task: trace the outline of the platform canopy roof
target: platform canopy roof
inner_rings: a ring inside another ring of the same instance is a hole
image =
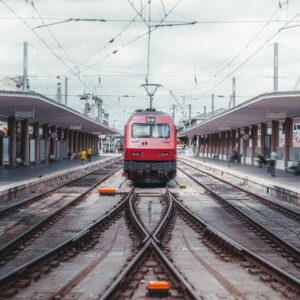
[[[40,94],[31,91],[29,92],[22,92],[0,91],[0,115],[6,117],[15,116],[21,119],[28,119],[33,122],[40,122],[40,125],[46,124],[53,125],[60,127],[72,129],[97,135],[102,134],[117,134],[118,132],[94,120],[63,104],[46,97]]]
[[[179,133],[179,136],[186,136],[203,135],[225,131],[263,123],[267,123],[273,120],[283,120],[288,117],[291,118],[295,118],[300,117],[300,91],[295,91],[293,92],[278,92],[263,94],[242,103],[222,113],[204,121],[181,133]]]

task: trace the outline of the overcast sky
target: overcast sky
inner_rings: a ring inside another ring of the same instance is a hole
[[[204,105],[210,112],[212,92],[216,95],[214,106],[227,108],[232,90],[232,76],[236,77],[237,104],[263,93],[273,91],[273,43],[279,43],[279,90],[294,90],[300,73],[300,1],[256,0],[152,0],[150,4],[151,20],[150,56],[149,65],[149,83],[162,84],[154,97],[154,107],[171,114],[171,106],[176,103],[169,93],[170,89],[180,102],[186,106],[192,103],[192,115],[203,111]],[[22,75],[23,41],[29,41],[29,72],[31,89],[54,98],[56,93],[56,76],[69,77],[69,106],[82,111],[82,104],[77,96],[85,92],[96,93],[103,98],[105,108],[110,114],[110,122],[121,128],[134,109],[149,107],[145,90],[139,86],[145,82],[147,67],[149,7],[148,0],[36,0],[32,1],[12,0],[0,0],[0,78],[8,76]],[[97,19],[100,21],[72,21],[56,24],[50,24],[76,18],[81,19]],[[35,28],[47,23],[47,27]],[[175,112],[179,119],[180,111]]]

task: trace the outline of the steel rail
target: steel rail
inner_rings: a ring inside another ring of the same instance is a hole
[[[130,199],[129,203],[130,209],[130,213],[134,222],[138,227],[138,229],[145,237],[143,241],[142,240],[142,244],[145,244],[150,237],[158,244],[160,244],[160,242],[158,238],[157,239],[157,235],[165,225],[164,225],[167,220],[170,216],[173,204],[172,198],[170,201],[169,199],[169,204],[168,209],[163,218],[160,222],[158,226],[153,234],[149,233],[148,232],[141,223],[134,210],[132,202],[134,197],[138,197],[137,196],[135,193]]]
[[[91,224],[82,230],[60,244],[37,257],[26,263],[18,267],[6,274],[0,277],[0,286],[2,286],[6,283],[11,280],[17,280],[17,276],[22,276],[27,270],[35,267],[53,256],[57,253],[66,248],[75,244],[89,234],[91,230],[110,217],[122,207],[127,202],[129,198],[133,193],[134,189],[132,189],[124,198],[124,199],[111,210]]]
[[[201,170],[194,166],[182,160],[178,160],[182,163],[196,170],[216,179],[220,181],[233,187],[234,188],[239,190],[254,197],[259,201],[271,207],[273,206],[273,210],[275,208],[282,211],[286,214],[287,217],[291,218],[292,215],[292,219],[296,221],[300,222],[300,213],[293,211],[290,209],[279,204],[269,200],[263,197],[243,188],[235,185],[232,183],[228,181],[218,177],[203,170]]]
[[[126,277],[129,272],[130,274],[130,272],[139,261],[142,257],[145,252],[149,249],[149,245],[151,244],[151,240],[149,238],[148,240],[142,248],[138,253],[130,262],[116,279],[102,295],[99,299],[98,297],[99,300],[110,299],[111,299],[111,295],[117,290],[122,283]]]
[[[137,197],[137,194],[133,194],[129,199],[129,209],[130,215],[132,219],[132,220],[136,227],[143,236],[142,245],[144,245],[148,240],[150,236],[148,232],[145,228],[141,223],[137,216],[136,215],[135,211],[133,207],[133,199]]]
[[[173,211],[174,206],[173,205],[173,200],[171,196],[170,198],[170,194],[167,188],[167,191],[166,196],[167,196],[169,200],[169,204],[168,209],[164,217],[157,228],[153,234],[153,238],[157,244],[159,244],[161,243],[158,237],[164,229],[167,224],[167,223],[171,217],[171,215]]]
[[[183,285],[183,287],[189,294],[193,299],[197,299],[198,300],[203,299],[202,297],[197,294],[197,293],[188,282],[180,273],[177,269],[169,260],[163,252],[159,247],[154,241],[152,238],[151,243],[152,245],[161,258],[165,263],[168,267],[171,272],[176,276]]]
[[[296,247],[280,237],[277,234],[266,228],[253,218],[249,216],[240,209],[235,206],[227,201],[223,198],[214,192],[212,190],[192,176],[183,170],[183,169],[179,168],[180,170],[181,171],[198,184],[208,191],[209,194],[226,205],[228,206],[238,214],[243,217],[249,222],[271,237],[279,243],[285,246],[286,249],[290,252],[292,252],[300,261],[300,250]]]
[[[172,214],[173,201],[169,201],[169,208],[166,214],[158,227],[155,231],[151,237],[138,219],[135,213],[132,203],[131,203],[134,195],[130,197],[129,204],[132,218],[134,219],[134,223],[138,228],[139,231],[147,234],[147,237],[143,241],[144,245],[138,253],[130,262],[116,279],[110,286],[102,295],[99,300],[111,299],[112,294],[118,289],[119,289],[128,274],[132,271],[135,266],[141,259],[145,252],[149,251],[153,248],[166,265],[171,272],[182,284],[182,288],[189,293],[191,298],[199,300],[202,299],[194,290],[184,277],[180,273],[175,267],[168,259],[162,251],[157,244],[156,239],[157,241],[156,235],[160,232],[162,227],[161,224],[166,222],[170,217],[171,212]]]
[[[86,174],[78,178],[76,178],[72,180],[50,189],[46,191],[28,198],[19,202],[10,205],[4,208],[0,209],[0,217],[1,217],[6,214],[17,209],[21,209],[24,205],[29,204],[31,203],[29,202],[36,202],[41,198],[45,198],[49,194],[54,192],[59,189],[68,185],[84,178],[101,170],[116,163],[122,159],[120,159],[114,160],[113,158],[114,161],[108,164],[102,166],[98,169],[92,172]]]
[[[25,238],[31,234],[43,225],[61,213],[66,209],[70,207],[87,194],[98,185],[102,182],[108,178],[122,167],[121,165],[120,167],[115,170],[112,171],[103,178],[94,184],[81,194],[72,200],[72,201],[60,208],[56,211],[31,227],[21,234],[9,242],[4,245],[0,248],[0,257],[2,256],[12,248],[22,241]]]
[[[235,241],[231,239],[218,230],[214,228],[208,224],[198,216],[191,211],[185,207],[171,194],[171,196],[174,200],[175,204],[179,207],[179,209],[183,211],[204,227],[207,231],[221,239],[226,243],[230,245],[238,253],[242,256],[245,255],[251,259],[249,260],[254,260],[258,262],[263,265],[266,269],[270,270],[278,276],[279,276],[279,281],[283,279],[287,282],[291,284],[299,291],[300,289],[300,280],[294,276],[281,269],[275,265],[263,258],[249,250]]]
[[[191,298],[197,300],[202,300],[202,297],[198,295],[192,287],[168,259],[159,247],[151,237],[139,252],[133,259],[125,268],[122,272],[107,290],[103,294],[98,300],[102,300],[111,299],[112,294],[118,289],[119,289],[127,275],[127,274],[131,272],[136,264],[140,261],[145,252],[154,249],[155,251],[165,264],[169,270],[174,276],[182,284],[181,286],[184,290],[188,292]]]

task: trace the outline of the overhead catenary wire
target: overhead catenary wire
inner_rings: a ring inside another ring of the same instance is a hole
[[[246,50],[248,50],[248,48],[254,41],[264,30],[270,23],[277,14],[277,13],[281,11],[282,5],[277,8],[270,18],[266,21],[264,25],[250,40],[244,47],[242,47],[240,51],[226,64],[218,71],[211,76],[207,79],[199,83],[199,85],[203,85],[213,80],[216,80],[217,76],[224,71],[229,68],[230,65]],[[196,84],[193,90],[193,91],[194,94],[195,89],[196,91],[197,85]],[[205,93],[209,92],[213,90],[213,88],[206,92]],[[283,4],[283,5],[287,4],[288,0]]]
[[[242,47],[240,51],[224,66],[218,71],[212,75],[209,79],[202,83],[206,83],[211,80],[215,78],[215,76],[216,76],[222,72],[232,64],[244,51],[248,49],[248,48],[254,41],[264,30],[269,24],[270,22],[277,14],[281,9],[282,8],[277,8],[268,21],[266,21],[264,25],[259,30],[247,43],[244,47]],[[283,4],[285,5],[288,1],[287,1]]]
[[[106,47],[114,42],[117,37],[121,36],[123,32],[128,29],[131,24],[135,23],[136,19],[139,17],[139,13],[137,13],[132,20],[131,19],[127,25],[117,34],[112,37],[104,46],[102,46],[95,51],[85,59],[78,64],[78,66],[82,66],[84,64],[96,55],[102,51],[106,49]],[[94,64],[85,67],[84,71],[90,68],[94,68]],[[106,57],[108,57],[113,54],[116,54],[114,53],[110,54],[106,54]],[[146,4],[142,9],[142,11],[146,8]],[[138,36],[137,34],[138,38],[133,41],[139,39],[139,34]],[[129,44],[126,45],[126,44],[122,46],[125,47]]]
[[[130,93],[126,90],[133,85],[134,85],[134,83],[135,77],[141,77],[141,79],[144,79],[145,71],[144,73],[135,66],[137,66],[137,62],[139,63],[138,58],[140,61],[141,56],[136,56],[131,65],[130,63],[130,68],[127,67],[129,71],[133,71],[136,70],[137,75],[133,74],[135,75],[130,74],[131,72],[126,73],[126,71],[125,67],[128,66],[128,61],[125,60],[123,65],[123,60],[121,63],[121,67],[119,63],[120,62],[119,57],[115,57],[111,55],[111,59],[106,62],[108,63],[104,64],[100,63],[98,67],[90,66],[90,70],[91,72],[84,71],[82,70],[87,66],[80,66],[80,76],[83,81],[84,81],[91,87],[90,81],[88,81],[83,77],[83,72],[84,72],[84,76],[87,76],[95,82],[97,81],[98,74],[102,73],[101,74],[102,84],[106,87],[113,82],[118,83],[114,85],[116,86],[120,86],[119,90],[127,91],[125,92],[122,93]],[[181,70],[186,68],[179,65],[176,61],[173,65],[173,60],[172,62],[169,58],[173,57],[169,55],[169,50],[166,54],[168,56],[166,60],[168,64],[168,59],[170,63],[171,64],[162,65],[157,68],[154,68],[154,61],[151,60],[151,73],[149,77],[154,78],[154,76],[161,76],[161,78],[157,77],[154,79],[160,82],[160,80],[164,80],[163,85],[165,86],[169,84],[168,80],[172,81],[173,79],[172,77],[178,76],[182,76],[184,80],[175,86],[172,86],[173,90],[176,88],[183,90],[180,92],[185,94],[190,93],[190,92],[193,87],[193,75],[195,68],[197,71],[197,65],[199,70],[201,63],[201,62],[205,61],[203,60],[200,54],[203,52],[199,52],[199,56],[193,58],[193,62],[192,63],[193,65],[189,65],[188,57],[186,55],[184,58],[184,62],[186,62],[187,69],[191,66],[190,70],[185,73],[179,73],[182,72],[186,72]],[[39,65],[35,64],[34,60],[32,66],[32,70],[34,69],[34,72],[37,76],[40,70],[41,75],[45,73],[53,73],[57,70],[59,70],[59,73],[64,73],[60,70],[65,71],[61,68],[58,67],[60,67],[58,63],[54,65],[55,61],[51,58],[47,58],[46,56],[44,62],[43,60],[43,65],[46,67],[42,69],[38,69],[37,66],[41,66],[41,64],[40,59],[44,59],[44,55],[41,55],[42,53],[38,55],[39,61]],[[136,36],[132,36],[132,34],[137,36],[142,32],[141,28],[145,29],[143,24],[141,20],[136,19],[133,23],[131,29],[135,26],[137,27],[137,34],[135,34],[135,32],[130,31],[132,32],[127,31],[122,37],[124,41],[124,44],[120,43],[120,40],[115,43],[112,44],[107,48],[107,54],[111,54],[110,50],[115,50],[115,48],[119,48],[119,46],[123,46],[130,40],[128,39]],[[263,54],[261,50],[261,52],[259,56],[257,55],[259,60],[262,57],[264,57],[264,63],[262,64],[262,68],[260,72],[257,72],[258,75],[263,75],[261,76],[255,76],[255,71],[253,71],[253,78],[268,78],[268,76],[263,76],[264,74],[269,75],[267,74],[271,74],[271,69],[270,65],[267,60],[270,59],[271,61],[272,56],[269,52],[269,49],[268,52],[269,53],[268,57],[263,56],[261,56],[267,54],[264,52],[268,49],[265,47]],[[69,62],[67,57],[57,48],[50,36],[50,39],[45,29],[43,32],[38,32],[42,38],[46,39],[45,40],[56,52],[70,67],[71,63],[72,62]],[[217,66],[207,70],[201,72],[201,70],[197,72],[198,80],[198,87],[200,87],[199,85],[200,81],[203,81],[209,78],[210,75],[213,74],[213,71],[216,71],[223,66],[223,64],[218,66]],[[111,78],[108,78],[114,76],[118,76],[118,72],[114,73],[110,73],[103,70],[104,66],[111,67],[107,64],[115,65],[116,71],[120,70],[120,71],[124,70],[124,73],[119,76],[133,77],[134,77],[133,79],[129,78],[129,81],[126,80],[126,86],[124,89],[125,79],[124,81],[122,77],[120,77],[120,81],[118,81],[119,77],[109,79]],[[79,62],[82,58],[83,59],[98,47],[101,46],[98,41],[98,43],[95,48],[91,48],[96,44],[93,42],[88,45],[84,50],[88,50],[80,53],[80,57]],[[251,73],[252,72],[248,72],[248,68],[250,68],[247,64],[247,68],[243,68],[239,71],[237,71],[234,75],[235,77],[240,78],[252,78]],[[24,17],[30,15],[30,10],[27,10],[25,15],[23,12],[17,10],[17,6],[13,5],[12,6],[24,19],[31,27],[37,24],[37,22],[35,21],[31,21]],[[53,32],[65,48],[67,50],[69,50],[68,44],[66,42],[68,37],[64,37],[61,40],[61,36],[53,30]],[[163,11],[163,9],[161,9],[160,14],[154,15],[154,13],[159,13],[157,9],[155,12],[154,1],[152,1],[152,12],[153,12],[152,16],[157,18],[155,19],[158,19],[163,16],[165,15]],[[68,33],[67,29],[71,29],[71,27],[73,32],[75,28],[81,28],[85,25],[81,23],[78,27],[74,24],[65,26],[62,26],[67,35]],[[220,80],[225,78],[227,74],[227,69],[225,72],[221,73],[213,79],[215,81],[210,83],[216,84]],[[265,37],[264,33],[263,33],[261,38],[259,38],[259,44],[255,42],[255,47],[250,47],[251,51],[248,50],[248,53],[245,55],[251,54],[256,48],[262,42]],[[72,91],[74,88],[73,94],[75,94],[77,88],[81,88],[81,84],[79,84],[74,80],[72,84]],[[120,30],[123,24],[118,24],[117,23],[118,27],[114,27],[114,30],[108,37],[112,36]],[[232,67],[228,71],[232,70],[233,68],[234,67],[238,65],[245,57],[246,56],[241,56],[234,64],[233,62]],[[249,40],[250,38],[262,25],[258,25],[252,34],[243,41],[241,46]],[[34,82],[35,86],[39,86],[39,78],[42,79],[40,83],[44,84],[45,82],[41,76],[38,76],[36,80]],[[217,53],[217,51],[216,51],[214,56],[213,57],[212,55],[208,58],[206,62],[208,63],[212,61],[217,61],[217,57],[214,57]],[[200,92],[210,87],[210,85],[206,85],[208,86],[201,86],[201,90],[195,91],[195,94],[201,94]],[[78,38],[79,38],[81,43],[84,43],[86,40],[78,34]],[[289,43],[285,42],[285,44],[291,48],[297,48],[291,43]],[[42,45],[43,46],[39,48],[42,48],[50,54],[54,56],[47,48]],[[95,24],[92,28],[98,28],[101,30],[102,27],[100,23],[99,25],[101,26],[96,26],[99,24]],[[283,75],[283,68],[287,69],[282,65],[284,64],[280,64],[281,68],[281,75]],[[175,17],[174,18],[175,12],[174,15],[172,14],[169,19],[179,19],[181,18]],[[99,58],[102,58],[106,53],[102,52],[103,53],[99,53]],[[293,75],[292,70],[293,72],[292,68],[289,68],[290,72],[286,71],[287,74],[292,73],[289,75]],[[37,6],[39,12],[43,11],[39,8],[45,7],[41,5]],[[229,32],[227,37],[226,35],[226,39],[230,40],[231,34]],[[294,70],[297,66],[296,65],[297,61],[295,59],[293,67]],[[285,16],[283,12],[282,11],[280,16],[281,20]],[[49,82],[53,80],[55,83],[55,77],[51,78],[50,76],[49,78]],[[36,54],[33,51],[29,53],[32,57]],[[194,31],[190,32],[192,33],[186,32],[191,36],[191,38],[194,33]],[[168,2],[167,1],[162,2],[166,5],[166,9],[168,6]],[[256,58],[251,65],[251,67],[257,62]],[[265,80],[261,80],[261,82],[265,82],[267,85],[269,81]],[[103,39],[100,38],[96,40],[101,42],[101,45],[103,40]],[[18,54],[19,55],[15,58],[19,61],[21,56]],[[272,9],[268,10],[268,14],[272,14]],[[297,20],[293,20],[291,24],[296,24]],[[272,32],[271,29],[274,30],[275,26],[273,27],[270,26],[270,32]],[[49,88],[47,93],[52,93],[51,88]],[[223,84],[220,89],[216,89],[221,91],[221,88],[225,87],[225,84]],[[169,31],[167,32],[168,36],[173,34]],[[152,18],[151,23],[151,25],[154,25],[154,21]],[[191,77],[190,80],[186,77],[190,75],[188,74],[189,72]],[[242,87],[243,86],[239,85],[240,89],[240,92],[242,92]],[[175,59],[179,58],[180,59],[182,58],[175,55]],[[167,23],[175,23],[172,21],[164,22]],[[231,48],[235,48],[234,42],[231,47]],[[292,33],[298,33],[294,29]],[[40,45],[40,44],[39,40],[36,44],[36,45]],[[191,46],[187,42],[185,46]],[[205,46],[204,44],[201,48],[204,50]],[[278,15],[276,15],[276,20],[274,20],[274,24],[277,19]],[[127,57],[131,56],[132,52],[130,51],[131,52]],[[143,4],[144,4],[146,0],[142,0]],[[141,1],[139,1],[134,1],[134,3],[137,3]],[[139,11],[141,11],[139,6],[137,6]],[[218,43],[220,46],[220,42],[224,40],[220,40]],[[52,66],[52,70],[47,68]],[[162,76],[169,77],[167,78],[162,78]],[[183,88],[182,83],[186,84]],[[72,11],[70,10],[66,11],[68,13]],[[287,54],[287,52],[283,53],[282,54],[282,55]],[[30,39],[31,43],[35,42]],[[126,49],[124,52],[125,52],[127,56],[127,52]],[[6,1],[9,5],[10,5],[10,2]],[[81,10],[78,14],[82,14]],[[148,14],[144,13],[143,15],[145,16]],[[200,26],[196,28],[200,30]],[[296,42],[296,38],[292,41]],[[8,71],[13,71],[13,69],[9,70],[8,68]],[[73,79],[73,75],[69,77]],[[229,82],[229,79],[226,83],[226,88],[227,86],[227,82]],[[100,10],[99,9],[100,13],[104,11]],[[95,59],[95,60],[98,59],[98,55]],[[93,71],[91,70],[96,70],[96,72],[92,72]],[[110,102],[111,103],[110,99],[106,99]],[[112,105],[113,106],[115,105],[115,101]],[[244,38],[245,37],[245,33],[243,33]],[[130,49],[130,50],[134,47],[129,47]],[[144,50],[146,53],[146,46]],[[133,50],[135,54],[135,47]],[[291,56],[296,58],[293,54]],[[204,60],[207,58],[203,56]],[[78,9],[81,9],[80,5]],[[116,26],[116,23],[112,25]],[[270,45],[271,48],[271,43],[266,46]],[[70,54],[73,54],[73,52],[70,52]],[[284,58],[284,61],[286,61],[286,58]],[[89,62],[93,64],[93,61]],[[76,68],[74,72],[77,72]],[[282,78],[285,76],[279,76]],[[53,84],[53,87],[55,87],[55,84]],[[252,92],[254,92],[254,89],[252,89]],[[158,97],[162,97],[159,94]],[[162,103],[158,103],[159,106]],[[108,30],[111,29],[109,26]],[[152,36],[155,37],[154,33]],[[205,50],[204,53],[202,54],[206,54]],[[226,61],[227,62],[228,62],[230,58]],[[128,7],[130,5],[127,5],[127,9]],[[224,51],[222,54],[226,53]],[[143,65],[144,63],[145,65],[145,59],[144,61]],[[3,74],[5,72],[5,68],[4,70]],[[161,74],[164,72],[166,74]],[[239,73],[242,75],[237,75]],[[76,57],[73,55],[70,56],[74,56],[74,58]],[[79,59],[77,58],[76,58],[77,61]],[[160,0],[157,2],[158,4]],[[86,5],[84,5],[85,9]],[[240,50],[239,48],[236,50]],[[153,57],[154,59],[154,55],[153,53]],[[152,68],[152,64],[153,62],[153,66]],[[178,71],[177,73],[176,71],[177,69]],[[177,83],[179,82],[177,79]],[[282,84],[283,88],[284,84]],[[114,90],[110,88],[112,91]],[[126,98],[125,100],[122,102],[125,102]],[[73,41],[71,42],[74,42],[74,38]],[[227,57],[228,55],[224,56]],[[69,9],[68,6],[67,9]],[[143,40],[146,41],[146,39]],[[140,44],[137,45],[140,46]],[[226,48],[223,49],[226,50]],[[170,70],[170,72],[167,71]],[[174,71],[175,70],[175,72],[171,72]],[[192,86],[192,88],[189,87]],[[223,91],[222,94],[224,94]],[[84,13],[83,16],[84,18]],[[154,47],[153,50],[154,52]],[[192,55],[191,58],[192,60]],[[282,58],[283,60],[283,55]],[[32,72],[30,73],[33,74]],[[88,74],[91,73],[93,74]],[[203,74],[198,74],[201,73]],[[246,81],[245,79],[244,82]],[[93,89],[94,91],[94,86]]]
[[[199,20],[188,18],[176,13],[175,15],[181,16],[185,18],[190,20],[196,24],[237,24],[260,23],[264,23],[269,20]],[[97,19],[93,18],[78,18],[72,17],[68,18],[50,17],[43,17],[44,20],[55,20],[62,21],[62,23],[74,21],[75,22],[83,22],[87,21],[94,22],[130,22],[130,19],[109,19],[101,18]],[[42,26],[36,26],[32,28],[34,29],[41,28],[46,26],[50,26],[60,24],[60,23],[52,23],[46,24]],[[280,19],[276,20],[272,20],[268,22],[272,23],[286,23],[286,19]],[[0,17],[0,20],[14,20],[19,19],[16,17]],[[40,18],[32,16],[33,17],[26,17],[26,20],[39,20]],[[180,20],[169,20],[168,23],[180,23]],[[150,23],[158,23],[162,20],[156,20],[152,19]],[[136,23],[143,23],[143,20],[135,20]],[[300,21],[293,21],[293,23],[299,23]]]
[[[67,69],[70,69],[68,65],[65,62],[65,61],[61,59],[59,55],[52,49],[44,39],[40,37],[40,35],[35,32],[28,24],[27,22],[22,19],[24,18],[22,18],[8,5],[7,4],[4,0],[0,0],[7,9],[16,16],[17,16],[20,21],[41,41],[63,64]],[[89,89],[89,88],[86,84],[82,82],[87,89]]]
[[[263,44],[258,47],[250,56],[235,68],[223,79],[217,83],[212,87],[205,91],[203,94],[204,95],[212,91],[230,77],[238,70],[246,64],[250,60],[262,49],[275,37],[279,34],[284,27],[277,30],[277,31],[266,40],[265,40]],[[292,20],[299,16],[300,14],[300,13],[298,13],[290,20]],[[287,25],[291,22],[289,21],[285,24]],[[197,102],[199,100],[198,98]]]
[[[52,37],[54,39],[58,46],[63,52],[67,58],[72,64],[76,66],[75,62],[74,61],[67,52],[62,46],[55,36],[51,30],[47,27],[47,30]],[[35,5],[32,5],[33,8],[36,13],[40,19],[43,24],[45,24],[45,23],[42,17],[38,11]],[[86,83],[82,81],[80,77],[75,73],[72,74],[84,85],[82,86],[86,87],[89,91],[90,89],[86,84]],[[87,78],[88,80],[90,79],[88,78]]]
[[[3,53],[10,51],[23,45],[24,44],[20,43],[16,45],[8,48],[4,49],[1,50],[0,48],[0,54]]]
[[[280,47],[294,53],[299,54],[300,54],[300,51],[295,50],[285,46],[285,45],[280,44],[282,43],[278,43],[279,47]]]
[[[149,78],[150,60],[150,40],[152,29],[151,31],[152,28],[150,24],[151,22],[151,0],[148,0],[149,11],[148,16],[148,22],[146,21],[144,17],[139,14],[139,15],[145,23],[148,29],[148,35],[147,60],[147,64],[146,77],[145,80],[147,85],[149,82]],[[159,23],[159,24],[154,27],[154,29],[157,29],[164,21],[177,6],[180,2],[182,0],[178,0],[172,8],[166,13]],[[129,4],[130,3],[133,8],[133,9],[137,11],[133,4],[128,0]],[[163,8],[165,11],[164,5]]]

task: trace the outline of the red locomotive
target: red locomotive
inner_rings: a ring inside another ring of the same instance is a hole
[[[124,175],[136,183],[165,183],[176,176],[176,127],[171,117],[165,113],[156,111],[153,109],[148,109],[144,110],[137,110],[129,119],[125,127],[125,141],[124,164]]]

